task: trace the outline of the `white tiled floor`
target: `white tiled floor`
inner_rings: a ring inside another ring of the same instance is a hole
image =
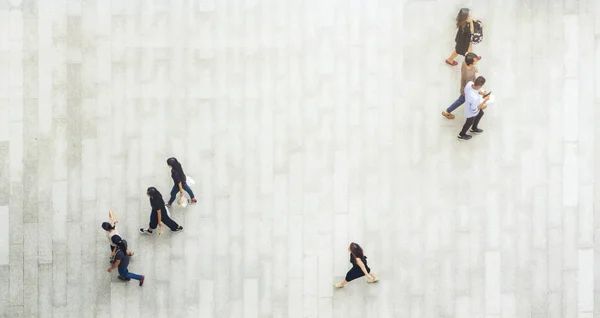
[[[600,1],[590,0],[495,0],[458,2],[454,0],[70,0],[0,0],[0,220],[0,313],[1,317],[449,317],[461,318],[591,317],[600,312],[600,279],[600,216],[593,203],[598,195],[596,160],[600,130],[595,129],[600,101]],[[498,103],[489,107],[480,125],[486,132],[465,143],[455,138],[464,120],[461,107],[452,121],[439,115],[458,95],[459,69],[443,64],[454,43],[453,18],[461,6],[469,6],[485,24],[485,41],[474,48],[484,58],[478,65]],[[199,204],[174,211],[172,216],[186,228],[185,233],[160,237],[139,236],[136,229],[148,223],[149,207],[144,189],[154,184],[167,196],[171,184],[165,159],[176,155],[195,179]],[[110,208],[116,210],[122,233],[136,252],[129,270],[147,275],[145,286],[122,283],[106,272],[108,248],[101,224]],[[382,277],[376,286],[357,281],[338,291],[331,287],[349,268],[346,247],[351,240],[363,245],[373,271]]]

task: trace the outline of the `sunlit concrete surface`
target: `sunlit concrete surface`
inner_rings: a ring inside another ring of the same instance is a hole
[[[443,318],[600,317],[600,209],[593,204],[600,190],[595,184],[600,133],[600,1],[590,0],[419,0],[0,0],[0,220],[0,317],[280,317]],[[484,57],[477,66],[497,98],[479,124],[486,132],[462,143],[456,137],[464,121],[462,107],[450,121],[439,113],[458,97],[459,68],[442,63],[454,46],[454,16],[465,5],[485,24],[484,40],[474,51]],[[194,179],[199,204],[172,211],[173,218],[185,227],[185,233],[160,237],[140,236],[136,229],[148,224],[150,208],[144,189],[153,184],[167,197],[171,184],[165,159],[175,155]],[[108,245],[100,224],[114,208],[122,233],[135,253],[129,270],[146,275],[144,287],[120,281],[108,269]],[[380,282],[369,286],[362,278],[337,291],[332,286],[349,268],[347,246],[350,241],[361,243]]]

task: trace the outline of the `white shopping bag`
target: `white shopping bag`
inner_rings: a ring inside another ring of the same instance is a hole
[[[192,185],[196,184],[195,183],[195,180],[190,177],[191,176],[186,175],[186,183]]]
[[[181,207],[185,208],[188,204],[188,199],[184,196],[180,196],[177,200],[178,205]]]

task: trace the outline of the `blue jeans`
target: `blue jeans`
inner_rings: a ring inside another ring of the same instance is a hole
[[[465,96],[463,95],[461,95],[452,105],[448,107],[446,111],[449,113],[450,113],[453,111],[465,102]]]
[[[179,191],[179,188],[177,184],[175,184],[172,189],[170,195],[171,195],[169,200],[168,203],[170,206],[175,200],[176,196]],[[193,200],[195,198],[194,194],[190,187],[185,183],[182,183],[182,187],[190,196]]]
[[[142,278],[142,276],[134,273],[129,272],[127,268],[123,268],[123,270],[119,265],[118,269],[119,275],[124,278],[129,279],[134,279],[140,281]]]

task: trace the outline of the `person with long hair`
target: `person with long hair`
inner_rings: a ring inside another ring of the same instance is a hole
[[[373,283],[378,282],[379,278],[372,274],[370,269],[367,264],[367,258],[364,254],[362,249],[359,244],[353,242],[349,245],[348,250],[350,253],[350,262],[352,265],[352,267],[347,273],[344,280],[334,285],[336,288],[340,288],[344,287],[347,283],[360,277],[367,276],[368,280],[367,283]]]
[[[134,279],[139,281],[139,286],[143,285],[146,276],[129,272],[128,268],[130,257],[127,253],[127,242],[117,235],[114,235],[111,240],[117,247],[114,264],[106,270],[110,273],[116,268],[118,268],[119,275],[118,277],[120,280],[127,281]]]
[[[456,18],[456,22],[457,32],[455,38],[455,48],[448,59],[445,60],[445,63],[454,66],[459,64],[454,60],[458,54],[463,55],[463,56],[468,52],[472,52],[471,36],[474,32],[474,21],[478,21],[471,17],[470,13],[470,9],[466,8],[461,8]],[[478,59],[481,60],[481,56],[478,56]]]
[[[167,159],[167,164],[171,170],[171,176],[173,180],[174,184],[171,191],[169,200],[167,204],[170,207],[175,200],[177,193],[179,192],[181,197],[183,197],[183,190],[185,190],[190,196],[192,204],[197,202],[197,201],[191,188],[187,185],[186,180],[186,176],[183,170],[181,165],[176,158],[172,157]]]
[[[110,210],[109,213],[110,222],[103,222],[101,226],[106,231],[110,246],[111,253],[109,258],[111,263],[113,262],[114,258],[114,256],[117,250],[117,246],[116,244],[112,242],[112,237],[116,235],[120,237],[120,235],[116,227],[116,225],[118,222],[115,218],[112,210]],[[129,256],[133,256],[133,251],[128,250],[126,251]]]
[[[179,225],[173,220],[169,216],[166,212],[165,204],[161,194],[155,187],[149,187],[146,194],[150,198],[150,202],[152,209],[150,217],[150,221],[148,229],[140,228],[140,232],[143,234],[152,234],[154,229],[164,224],[169,227],[171,231],[176,232],[182,231],[183,227]]]

